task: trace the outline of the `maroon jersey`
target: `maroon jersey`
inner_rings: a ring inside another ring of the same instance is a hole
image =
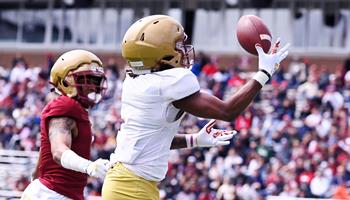
[[[75,200],[83,200],[83,190],[87,182],[87,175],[85,174],[64,168],[55,162],[51,153],[51,149],[48,132],[48,123],[50,118],[57,117],[69,117],[75,120],[78,131],[78,136],[72,139],[71,150],[83,158],[90,159],[90,149],[92,137],[91,126],[88,116],[88,112],[75,100],[66,96],[59,96],[47,104],[42,113],[41,120],[41,162],[39,166],[39,173],[40,175],[39,180],[48,188],[58,193]]]

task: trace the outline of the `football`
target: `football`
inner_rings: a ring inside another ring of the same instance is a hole
[[[257,52],[255,48],[255,44],[260,44],[262,47],[265,53],[266,53],[270,50],[271,44],[271,35],[269,30],[262,20],[262,19],[254,15],[245,15],[241,17],[240,16],[239,22],[238,20],[236,32],[238,40],[241,46],[248,52],[254,55],[257,55]]]

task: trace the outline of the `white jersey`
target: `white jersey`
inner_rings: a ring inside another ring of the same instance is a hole
[[[124,121],[118,134],[117,139],[117,146],[114,153],[111,157],[111,162],[121,162],[128,168],[136,174],[148,180],[155,181],[160,181],[165,178],[168,166],[168,160],[171,143],[175,135],[178,131],[183,112],[173,106],[172,102],[188,96],[200,90],[198,81],[194,74],[188,69],[184,68],[175,68],[166,70],[138,76],[134,78],[127,76],[123,84],[122,99],[121,116]]]

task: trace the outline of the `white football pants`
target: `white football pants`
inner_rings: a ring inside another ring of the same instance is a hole
[[[27,187],[22,194],[21,200],[71,200],[71,199],[58,193],[54,191],[49,189],[38,180],[40,179],[36,179],[30,183]]]

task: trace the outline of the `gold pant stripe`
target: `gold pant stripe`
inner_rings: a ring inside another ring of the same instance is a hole
[[[102,190],[102,199],[105,200],[159,200],[159,190],[157,187],[157,182],[145,180],[145,179],[136,175],[125,167],[122,163],[117,163],[113,168],[109,170],[105,178]]]

